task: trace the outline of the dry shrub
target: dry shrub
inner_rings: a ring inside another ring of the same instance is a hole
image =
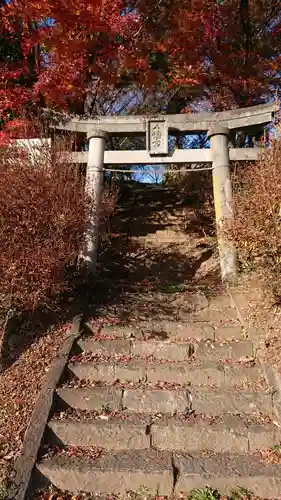
[[[118,196],[119,192],[118,190],[118,186],[114,184],[110,185],[107,183],[105,183],[103,191],[102,202],[100,210],[100,231],[102,235],[106,235],[106,234],[110,233],[110,221],[116,210],[118,203]]]
[[[0,213],[0,239],[1,243],[0,262],[1,294],[0,300],[2,309],[13,308],[20,310],[34,310],[39,304],[48,305],[56,297],[71,286],[68,277],[68,271],[75,262],[83,241],[83,236],[91,204],[84,194],[83,182],[76,166],[62,162],[57,156],[52,155],[49,148],[42,147],[32,159],[25,150],[13,148],[1,149],[0,154],[1,175],[0,180],[0,196],[1,200]]]
[[[280,290],[281,278],[281,240],[280,236],[281,224],[281,170],[280,166],[281,150],[281,138],[279,129],[277,139],[271,139],[271,147],[264,151],[258,162],[238,167],[234,177],[234,197],[235,221],[230,233],[238,252],[238,256],[243,268],[252,269],[263,272],[273,287]]]

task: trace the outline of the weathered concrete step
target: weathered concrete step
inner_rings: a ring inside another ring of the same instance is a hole
[[[201,386],[232,387],[240,385],[245,385],[249,386],[253,385],[259,381],[263,381],[264,377],[261,369],[256,366],[253,367],[240,365],[222,364],[210,361],[203,361],[205,362],[195,364],[187,362],[171,363],[163,363],[159,364],[151,363],[147,363],[147,380],[153,384],[162,381],[179,384],[188,384],[192,387]]]
[[[223,343],[217,342],[202,342],[198,344],[193,355],[196,359],[201,361],[205,360],[209,360],[229,359],[235,361],[248,358],[248,359],[252,359],[254,355],[254,350],[253,343],[250,341],[244,340],[246,341],[232,341]]]
[[[163,450],[179,451],[192,453],[196,451],[219,453],[229,452],[230,453],[243,453],[241,454],[253,453],[261,449],[265,449],[279,441],[281,436],[280,430],[272,424],[247,424],[241,417],[224,415],[222,418],[212,422],[210,419],[204,418],[190,422],[182,423],[175,419],[170,419],[165,422],[157,421],[151,427],[151,440],[153,448]]]
[[[120,355],[127,356],[138,356],[145,357],[152,356],[158,359],[165,359],[173,361],[183,361],[189,359],[193,351],[193,345],[189,342],[181,343],[169,342],[132,340],[132,341],[123,339],[109,340],[103,340],[97,341],[90,337],[80,338],[78,342],[79,347],[85,352],[92,352],[99,355],[108,356]]]
[[[123,408],[138,413],[166,413],[185,412],[189,406],[189,400],[187,391],[183,390],[174,391],[170,391],[162,389],[156,390],[132,389],[123,391],[117,388],[101,387],[83,388],[60,388],[56,390],[57,396],[61,399],[63,407],[67,406],[78,410],[90,410],[101,411],[105,409],[109,411],[116,411]]]
[[[138,413],[156,413],[173,414],[177,412],[182,413],[187,412],[190,406],[189,395],[188,391],[184,390],[179,390],[137,389],[128,389],[124,391],[122,403],[124,409],[130,411]]]
[[[135,327],[126,327],[111,325],[113,326],[103,326],[101,334],[112,336],[115,338],[128,338],[128,337],[141,339],[146,338],[156,339],[159,338],[180,339],[184,340],[187,339],[208,340],[206,339],[214,340],[214,328],[204,321],[203,323],[197,322],[185,322],[157,320],[155,321],[142,321]],[[234,333],[238,334],[238,330]]]
[[[135,340],[137,341],[132,341],[131,352],[133,356],[147,357],[151,356],[156,359],[163,359],[171,361],[185,361],[189,359],[193,353],[194,349],[193,344],[188,342],[184,343],[167,342],[153,341],[139,341]]]
[[[236,360],[253,357],[253,344],[249,341],[234,341],[222,343],[218,342],[199,342],[198,344],[190,342],[180,342],[145,340],[127,340],[123,339],[107,340],[101,340],[97,341],[90,337],[84,337],[79,340],[78,344],[81,350],[85,352],[89,351],[99,355],[106,356],[122,355],[125,356],[138,356],[143,358],[152,357],[156,359],[160,359],[172,361],[187,361],[191,356],[199,360],[216,360],[226,358]]]
[[[131,344],[130,340],[123,339],[109,340],[97,340],[93,337],[81,337],[77,342],[80,349],[84,352],[91,352],[102,355],[106,356],[119,355],[130,355],[131,348]]]
[[[217,326],[216,328],[208,322],[192,321],[173,321],[158,320],[146,322],[144,321],[139,322],[136,326],[125,326],[107,325],[102,327],[101,335],[108,336],[117,339],[127,339],[132,338],[143,339],[144,337],[148,339],[166,338],[172,340],[186,340],[190,339],[203,340],[221,340],[244,339],[245,335],[243,328],[239,325]]]
[[[197,311],[193,312],[183,307],[179,311],[179,321],[195,321],[208,322],[211,326],[215,327],[219,327],[233,325],[239,326],[239,321],[236,309],[230,307],[220,308],[207,307],[207,308]]]
[[[264,414],[273,415],[272,395],[267,393],[249,392],[233,390],[222,390],[214,389],[210,390],[186,389],[177,390],[157,389],[124,389],[98,386],[100,387],[70,388],[59,388],[56,392],[57,396],[61,399],[63,407],[68,406],[75,409],[82,410],[93,410],[100,411],[106,409],[112,411],[116,411],[122,409],[138,413],[162,413],[166,414],[183,413],[189,412],[192,409],[196,414],[217,415],[221,415],[225,413],[237,414],[258,412]]]
[[[74,375],[80,379],[86,379],[92,381],[100,381],[110,383],[117,381],[131,381],[136,383],[146,378],[147,370],[147,365],[145,361],[134,360],[122,363],[113,361],[101,362],[93,361],[93,362],[69,364],[68,368]]]
[[[217,362],[204,362],[200,364],[192,364],[187,362],[163,363],[157,363],[150,361],[137,359],[126,362],[120,362],[110,361],[102,362],[94,361],[79,363],[71,363],[67,366],[73,374],[80,379],[110,383],[113,383],[118,380],[122,382],[129,381],[136,383],[144,379],[155,386],[159,381],[179,384],[183,385],[190,384],[193,386],[203,385],[214,385],[220,387],[228,386],[229,387],[246,384],[248,387],[264,380],[261,368],[242,365],[224,365]]]
[[[145,413],[167,413],[172,414],[176,412],[183,413],[191,409],[197,414],[216,415],[221,415],[225,413],[237,414],[258,412],[272,415],[272,398],[271,394],[230,390],[229,391],[213,390],[206,391],[193,389],[189,390],[158,390],[128,389],[124,391],[122,403],[123,407],[129,411]]]
[[[175,495],[188,493],[191,489],[205,487],[207,484],[214,489],[218,489],[221,494],[231,494],[231,490],[236,489],[238,486],[247,489],[260,498],[274,499],[280,497],[281,485],[281,470],[279,464],[268,464],[262,461],[256,456],[250,455],[230,454],[219,454],[207,456],[201,455],[193,455],[191,458],[185,455],[175,454],[175,465],[179,471],[179,475],[175,490]]]
[[[117,417],[106,420],[94,419],[84,419],[77,421],[71,419],[67,420],[51,420],[48,424],[48,429],[52,432],[48,436],[49,441],[55,444],[63,443],[64,445],[75,446],[95,446],[110,450],[111,449],[117,450],[136,449],[150,449],[150,435],[149,431],[150,417],[140,418],[134,415],[129,418],[124,420]]]
[[[116,416],[107,420],[94,419],[70,420],[51,420],[47,426],[50,431],[49,438],[52,443],[73,446],[81,446],[85,447],[96,446],[109,450],[149,449],[152,445],[153,449],[177,451],[204,451],[242,453],[254,452],[272,446],[280,441],[281,435],[279,428],[272,424],[265,424],[249,423],[240,417],[228,416],[215,420],[200,417],[190,421],[183,422],[174,418],[161,420],[157,419],[152,422],[149,415],[140,418],[136,415],[126,415],[127,418],[123,420]]]
[[[273,409],[272,394],[265,392],[248,392],[236,390],[230,390],[226,391],[218,390],[194,390],[191,391],[192,401],[192,408],[196,413],[210,415],[219,415],[227,413],[232,414],[253,414],[257,413],[273,415]]]
[[[78,388],[59,388],[55,391],[57,396],[61,401],[63,407],[70,407],[79,410],[92,410],[101,411],[105,409],[107,410],[116,411],[121,408],[122,398],[122,390],[117,388],[103,387],[96,387],[82,388],[76,387]]]
[[[175,454],[173,460],[170,452],[160,452],[156,450],[139,450],[135,452],[130,451],[104,454],[97,459],[78,457],[56,456],[50,459],[44,460],[36,465],[37,470],[51,483],[56,487],[76,494],[80,492],[100,494],[122,494],[129,490],[135,491],[142,487],[148,488],[152,495],[171,495],[174,486],[175,470],[177,470],[177,476],[175,484],[175,495],[188,494],[193,488],[204,488],[207,484],[213,488],[217,488],[221,494],[230,494],[232,490],[239,486],[248,489],[260,498],[276,499],[280,496],[281,486],[281,469],[279,464],[268,464],[260,460],[257,456],[236,454],[219,454],[205,455],[201,453],[190,455]]]
[[[87,458],[70,458],[63,456],[59,456],[37,463],[36,468],[53,485],[62,490],[74,493],[78,493],[82,491],[86,493],[105,494],[118,494],[136,490],[142,487],[147,487],[152,494],[157,495],[172,494],[174,478],[173,480],[172,458],[171,453],[148,450],[144,452],[140,450],[137,452],[125,452],[105,454],[94,460]]]

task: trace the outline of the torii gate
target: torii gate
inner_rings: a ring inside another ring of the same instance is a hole
[[[98,211],[101,202],[104,165],[115,164],[212,163],[213,188],[222,281],[235,281],[237,269],[235,248],[224,238],[224,220],[233,218],[232,191],[230,172],[230,161],[257,160],[260,153],[260,148],[229,148],[229,138],[238,131],[256,130],[272,121],[278,108],[276,104],[266,104],[216,113],[208,112],[189,114],[165,115],[150,116],[146,115],[120,116],[102,116],[91,119],[73,119],[59,123],[54,127],[63,130],[86,133],[89,141],[89,151],[74,153],[72,160],[76,163],[87,163],[86,180],[86,190],[93,198],[95,206],[95,214],[86,235],[86,249],[81,259],[91,273],[95,271],[98,247],[98,234],[99,230]],[[169,131],[179,135],[195,134],[206,130],[211,144],[211,149],[188,149],[168,151],[168,135]],[[105,151],[105,141],[108,134],[118,136],[146,135],[146,150],[136,151]]]

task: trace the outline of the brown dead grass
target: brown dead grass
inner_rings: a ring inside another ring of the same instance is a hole
[[[40,339],[33,342],[31,346],[22,353],[15,363],[0,374],[0,484],[12,471],[14,463],[21,452],[23,442],[26,429],[34,407],[35,401],[41,387],[43,378],[51,362],[63,341],[69,325],[60,325],[62,326],[50,328]]]

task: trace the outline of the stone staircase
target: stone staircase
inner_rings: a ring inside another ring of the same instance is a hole
[[[169,322],[166,326],[166,340],[155,340],[156,330],[142,322],[135,327],[104,326],[99,333],[90,332],[91,324],[85,325],[85,332],[76,343],[60,386],[56,392],[55,411],[49,422],[41,457],[37,461],[36,470],[41,480],[73,493],[85,492],[97,495],[111,494],[123,494],[127,491],[145,487],[154,495],[187,495],[194,488],[202,488],[208,485],[227,495],[236,487],[246,488],[261,498],[278,498],[281,491],[281,466],[266,462],[259,452],[273,446],[280,442],[281,433],[274,416],[274,398],[271,389],[266,384],[262,368],[256,357],[253,342],[235,319],[236,310],[231,306],[230,299],[225,295],[208,300],[209,306],[190,316],[188,323],[178,323],[178,330],[169,332]],[[227,313],[235,323],[221,328],[213,325],[224,324]],[[48,449],[49,444],[58,448]]]
[[[274,394],[272,388],[267,386],[263,371],[256,354],[258,340],[242,328],[234,305],[221,285],[216,262],[212,232],[204,238],[204,231],[195,230],[194,213],[177,189],[142,187],[125,196],[113,225],[114,238],[107,253],[101,253],[93,316],[103,324],[100,329],[90,320],[84,324],[82,333],[73,348],[68,365],[57,389],[54,404],[35,469],[35,484],[49,484],[75,495],[82,491],[90,495],[81,499],[120,495],[123,500],[125,492],[143,489],[153,495],[188,495],[192,489],[208,486],[230,495],[232,489],[242,486],[262,498],[278,498],[281,494],[281,466],[266,459],[267,454],[260,452],[280,443],[281,434],[274,408]]]

